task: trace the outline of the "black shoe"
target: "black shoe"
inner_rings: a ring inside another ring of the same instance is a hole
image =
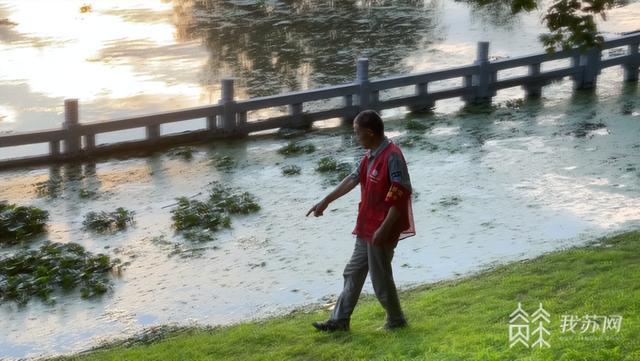
[[[330,319],[323,322],[313,322],[312,324],[317,330],[322,331],[328,332],[339,331],[349,331],[349,319],[335,320]]]
[[[395,329],[404,328],[408,326],[407,320],[403,318],[403,319],[392,321],[387,320],[384,325],[383,328],[386,330],[391,330]]]

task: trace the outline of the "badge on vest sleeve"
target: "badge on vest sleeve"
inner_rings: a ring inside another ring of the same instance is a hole
[[[387,202],[393,202],[398,200],[399,199],[403,198],[404,194],[403,190],[399,187],[397,185],[393,184],[390,188],[385,198],[386,203]]]

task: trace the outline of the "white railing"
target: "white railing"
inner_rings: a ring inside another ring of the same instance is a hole
[[[368,75],[369,61],[365,58],[357,60],[356,80],[352,83],[324,88],[236,101],[234,95],[234,79],[222,79],[222,95],[219,104],[114,120],[85,123],[80,123],[78,117],[78,102],[74,99],[65,100],[65,120],[62,128],[0,136],[0,148],[45,143],[49,143],[49,152],[45,155],[0,160],[0,169],[33,164],[87,159],[104,154],[135,149],[151,149],[161,146],[201,141],[215,138],[243,136],[253,132],[289,127],[306,126],[316,121],[333,118],[352,119],[360,110],[369,109],[380,110],[405,106],[414,111],[433,108],[437,100],[461,97],[468,104],[489,103],[498,90],[519,86],[524,87],[526,97],[539,97],[543,86],[568,76],[573,79],[575,89],[594,89],[601,69],[616,66],[624,66],[624,81],[637,81],[640,64],[639,44],[640,34],[632,34],[605,41],[602,47],[582,52],[576,49],[520,57],[496,61],[489,61],[489,42],[478,42],[477,57],[473,64],[450,69],[371,80]],[[96,146],[95,139],[97,134],[145,127],[146,135],[145,139]],[[160,125],[198,118],[207,118],[206,129],[167,135],[161,135]],[[247,112],[282,106],[288,106],[288,114],[254,121],[247,121]],[[318,111],[303,111],[303,105],[308,102],[329,100],[333,98],[342,98],[342,103],[339,107]],[[413,94],[380,100],[380,92],[408,86],[416,87]],[[429,92],[429,84],[438,81],[447,81],[461,79],[461,86]],[[528,74],[498,80],[497,72],[527,66]],[[570,59],[570,66],[543,72],[540,65],[545,62]],[[626,47],[626,51],[619,55],[602,59],[602,51],[620,47]]]

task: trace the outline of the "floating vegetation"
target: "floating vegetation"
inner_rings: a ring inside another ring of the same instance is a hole
[[[277,133],[277,136],[282,137],[280,138],[288,139],[300,137],[304,136],[309,130],[309,128],[280,128]]]
[[[177,198],[178,206],[171,211],[175,229],[181,231],[195,229],[203,229],[211,231],[215,231],[225,228],[229,228],[231,224],[230,215],[239,214],[246,214],[257,212],[260,208],[254,196],[247,192],[241,192],[235,189],[225,186],[219,182],[212,182],[209,194],[208,199],[204,201],[194,200],[184,197]]]
[[[333,172],[337,170],[338,168],[338,163],[336,159],[330,156],[328,156],[320,159],[315,170],[322,173]]]
[[[397,140],[397,144],[403,147],[413,148],[419,144],[423,141],[423,137],[419,135],[410,135],[404,136],[400,138]]]
[[[59,177],[54,177],[44,181],[39,182],[34,185],[36,193],[39,197],[56,198],[59,196],[62,190],[62,179]]]
[[[206,247],[195,247],[176,242],[172,242],[166,239],[164,233],[163,235],[151,238],[151,242],[159,246],[168,252],[167,257],[178,256],[182,258],[192,258],[202,256],[206,250],[211,249],[218,249],[218,246]],[[205,240],[201,239],[199,240],[192,240],[198,242],[204,242]],[[210,239],[213,240],[213,236],[209,234]],[[209,232],[205,230],[204,232]]]
[[[460,110],[459,115],[480,114],[490,114],[497,110],[498,106],[494,104],[484,103],[478,104],[472,104],[466,105]]]
[[[349,163],[343,162],[338,162],[334,157],[328,156],[320,159],[317,165],[316,170],[317,172],[326,174],[329,176],[328,180],[329,184],[336,184],[343,180],[347,176],[351,173],[352,167]]]
[[[284,146],[278,150],[278,153],[287,156],[293,156],[305,153],[305,154],[309,154],[315,152],[316,148],[313,144],[301,144],[298,142],[291,142]]]
[[[459,196],[448,196],[450,197],[445,197],[441,198],[438,202],[439,205],[443,207],[449,207],[454,206],[459,204],[462,200]]]
[[[111,212],[102,211],[100,212],[89,212],[85,217],[83,224],[86,228],[100,233],[107,232],[113,232],[126,229],[127,225],[133,223],[134,211],[129,211],[122,207],[118,207],[115,211]]]
[[[428,129],[429,127],[425,124],[417,120],[413,119],[410,119],[406,121],[405,126],[406,129],[412,131],[424,131]]]
[[[195,229],[194,228],[185,230],[182,234],[185,239],[194,242],[208,242],[212,241],[216,239],[214,235],[212,234],[210,230],[206,229]]]
[[[222,228],[230,228],[230,217],[220,209],[205,201],[191,200],[185,197],[181,197],[177,199],[178,203],[178,207],[171,211],[175,228],[180,231],[196,227],[204,228],[212,231],[216,231]]]
[[[79,190],[79,197],[83,199],[97,198],[97,192],[86,189],[85,190],[84,188]]]
[[[596,123],[588,122],[580,122],[576,124],[576,128],[574,131],[567,133],[567,135],[571,134],[578,138],[582,138],[588,136],[589,132],[601,129],[606,128],[606,124],[600,122]]]
[[[210,183],[211,189],[209,197],[209,202],[218,207],[231,214],[247,214],[256,212],[261,209],[254,196],[247,192],[241,192],[235,189],[226,186],[219,182]]]
[[[235,161],[232,157],[228,156],[220,155],[215,155],[211,158],[212,160],[212,164],[219,170],[225,171],[229,171],[230,170],[236,166],[236,162]]]
[[[107,272],[115,269],[120,262],[118,259],[112,261],[109,256],[102,254],[94,255],[84,249],[81,245],[74,243],[64,244],[47,242],[36,250],[23,250],[10,257],[0,259],[0,302],[14,301],[21,305],[25,304],[33,297],[37,297],[45,301],[54,302],[49,296],[56,290],[70,291],[79,286],[82,298],[86,298],[105,293],[110,287],[109,281],[106,276]]]
[[[526,100],[521,98],[522,99],[510,99],[501,104],[502,105],[506,108],[516,109],[520,109],[526,104]]]
[[[266,265],[266,261],[263,261],[259,263],[248,263],[248,266],[252,269],[265,267]]]
[[[287,165],[281,169],[283,175],[288,176],[299,175],[301,172],[301,167],[300,167],[296,165]]]
[[[35,207],[27,206],[19,206],[14,204],[10,204],[6,202],[0,202],[0,244],[7,244],[11,245],[20,243],[25,239],[44,232],[49,215],[47,211]]]
[[[172,158],[178,158],[189,161],[193,159],[193,148],[189,146],[182,146],[174,149],[169,152],[169,156]]]

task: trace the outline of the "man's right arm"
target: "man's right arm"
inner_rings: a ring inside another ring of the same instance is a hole
[[[346,194],[354,188],[359,184],[359,180],[351,174],[342,180],[342,182],[329,194],[318,203],[311,208],[306,215],[307,216],[313,212],[315,217],[321,216],[330,203],[341,197]]]
[[[349,192],[356,186],[359,184],[359,181],[350,175],[343,179],[341,183],[324,199],[329,203],[330,203],[341,197]]]

